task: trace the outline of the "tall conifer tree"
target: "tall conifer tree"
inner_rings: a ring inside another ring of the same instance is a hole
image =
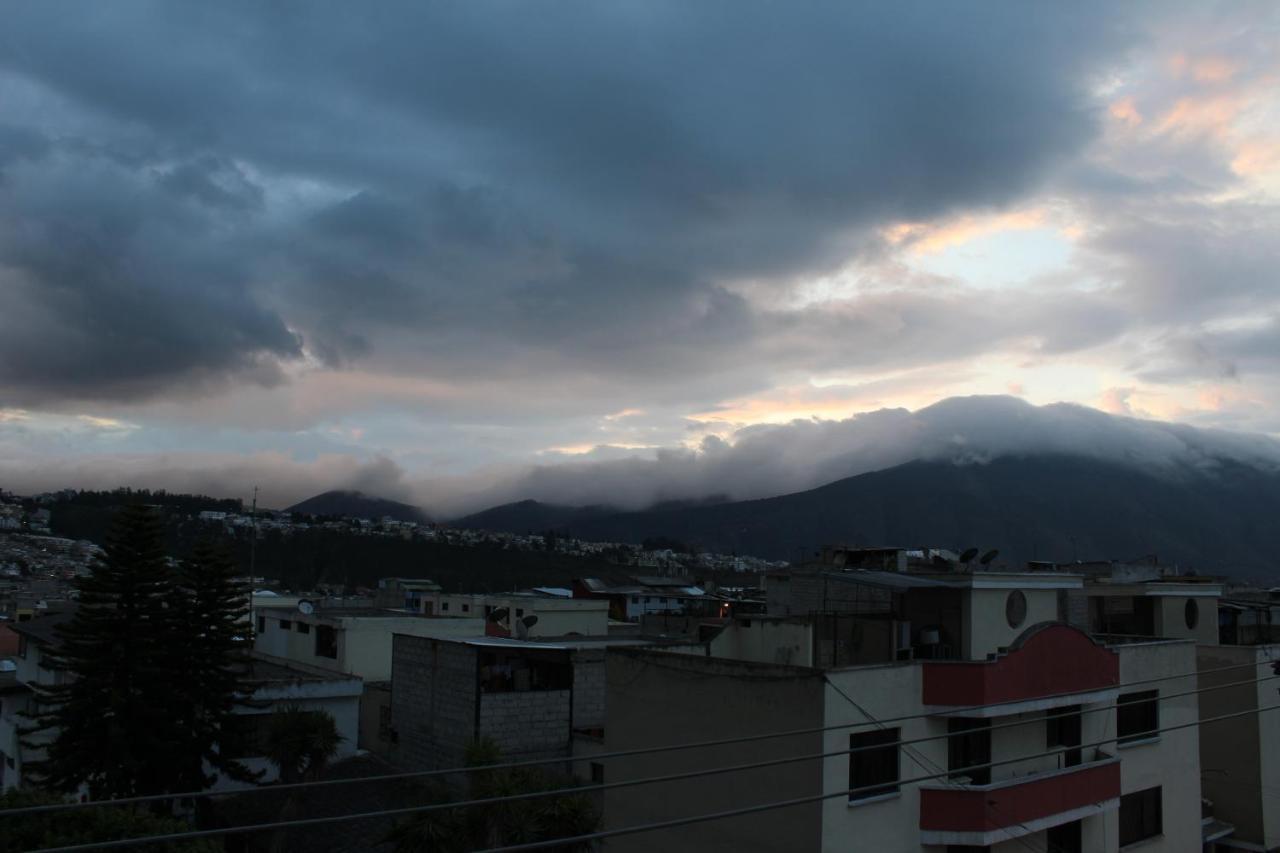
[[[38,689],[35,730],[52,729],[56,734],[43,759],[32,769],[48,788],[71,791],[84,784],[94,799],[176,791],[180,782],[173,757],[181,741],[180,721],[175,719],[173,659],[167,648],[176,627],[173,616],[174,574],[164,554],[161,520],[145,506],[133,505],[119,512],[105,545],[105,554],[77,584],[80,599],[73,619],[59,628],[60,644],[47,655],[43,664],[58,675],[55,686]]]
[[[170,647],[174,667],[183,673],[177,683],[177,714],[188,737],[181,762],[187,789],[201,789],[215,780],[204,771],[206,767],[241,781],[254,781],[259,777],[238,761],[220,755],[217,746],[224,731],[231,732],[235,706],[249,704],[244,680],[249,670],[250,632],[248,588],[236,580],[236,565],[226,549],[202,539],[180,567],[173,609],[179,628]]]

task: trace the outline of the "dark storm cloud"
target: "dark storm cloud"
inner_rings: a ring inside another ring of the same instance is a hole
[[[299,353],[298,342],[279,317],[260,306],[250,291],[250,275],[234,244],[225,239],[219,215],[206,207],[240,209],[232,200],[244,187],[219,188],[202,163],[179,164],[173,171],[144,177],[106,157],[52,147],[44,156],[10,166],[4,173],[4,193],[0,195],[0,274],[7,302],[0,326],[0,387],[12,398],[75,396],[133,398],[173,384],[202,384],[226,372],[240,372],[268,382],[276,378],[279,370],[262,356],[290,357]]]
[[[1072,157],[1095,131],[1086,87],[1125,46],[1124,25],[1076,5],[987,5],[575,4],[350,5],[116,3],[66,12],[36,3],[9,10],[0,40],[0,74],[58,102],[59,110],[22,109],[13,130],[0,136],[0,180],[10,193],[0,205],[0,280],[14,308],[0,317],[0,392],[16,399],[141,396],[230,376],[270,382],[304,347],[326,363],[359,360],[453,376],[561,369],[649,382],[761,355],[748,344],[777,324],[720,285],[737,277],[791,276],[829,269],[863,246],[869,227],[1015,200]]]

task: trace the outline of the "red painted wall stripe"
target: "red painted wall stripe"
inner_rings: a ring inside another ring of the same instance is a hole
[[[1083,767],[1076,771],[990,790],[922,789],[920,803],[920,826],[921,830],[964,832],[987,832],[1101,803],[1120,796],[1120,763],[1115,762],[1104,766]]]
[[[1110,688],[1119,685],[1119,656],[1111,650],[1097,644],[1084,633],[1071,626],[1054,624],[1040,629],[1026,639],[1021,646],[993,661],[971,662],[924,662],[923,667],[923,701],[925,705],[977,706],[1000,702],[1023,700],[1064,693],[1085,692]]]

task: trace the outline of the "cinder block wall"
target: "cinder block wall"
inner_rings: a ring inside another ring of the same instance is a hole
[[[603,728],[606,720],[605,698],[607,689],[606,668],[605,661],[607,652],[603,649],[577,650],[572,655],[573,671],[573,717],[572,724],[574,729],[590,729]]]
[[[477,704],[476,651],[466,645],[398,634],[393,639],[392,664],[392,726],[398,741],[391,746],[391,761],[416,770],[461,766],[464,762],[466,745],[477,736]]]
[[[565,756],[569,755],[571,737],[570,716],[572,690],[557,690],[551,691],[508,692],[482,694],[480,700],[479,734],[493,739],[505,758],[516,759]]]

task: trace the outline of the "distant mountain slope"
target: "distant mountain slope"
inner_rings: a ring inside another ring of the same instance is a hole
[[[545,503],[533,500],[524,500],[498,506],[454,520],[452,526],[463,528],[520,533],[551,530],[576,529],[589,520],[603,516],[616,514],[619,510],[605,506],[574,507]]]
[[[815,489],[771,498],[682,509],[615,513],[582,518],[569,528],[579,538],[638,542],[648,537],[669,536],[708,550],[745,553],[792,561],[829,543],[999,548],[1003,561],[1015,566],[1031,559],[1054,560],[1128,558],[1156,552],[1162,561],[1206,572],[1226,572],[1263,579],[1280,579],[1280,474],[1226,461],[1213,471],[1184,468],[1173,478],[1158,476],[1116,462],[1057,455],[1000,458],[988,463],[914,462],[833,482]]]
[[[316,515],[347,516],[357,518],[379,519],[385,516],[401,521],[424,522],[429,520],[426,514],[419,508],[408,504],[367,495],[357,491],[333,490],[312,497],[290,507],[286,511]]]

